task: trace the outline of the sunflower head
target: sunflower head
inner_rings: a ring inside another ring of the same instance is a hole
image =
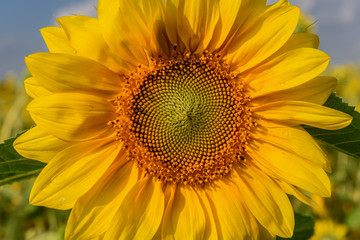
[[[319,42],[317,35],[309,33],[294,33],[300,10],[284,0],[268,6],[265,0],[213,0],[209,1],[165,0],[99,0],[97,18],[82,16],[63,17],[58,20],[60,27],[49,27],[41,30],[50,52],[30,55],[25,60],[32,75],[25,83],[27,92],[34,99],[27,108],[37,125],[17,139],[13,146],[23,156],[48,163],[35,182],[30,198],[32,204],[61,209],[73,208],[65,233],[65,239],[273,239],[277,236],[291,237],[294,225],[294,216],[287,194],[293,195],[309,205],[312,200],[303,192],[309,192],[322,196],[330,196],[330,183],[324,170],[330,170],[325,155],[315,141],[301,126],[308,125],[329,130],[343,128],[351,122],[350,116],[322,106],[336,85],[336,79],[319,75],[326,69],[329,59],[328,55],[317,49]]]
[[[153,63],[151,71],[143,71],[140,65],[135,73],[126,78],[126,92],[119,95],[116,100],[117,117],[109,123],[116,128],[118,140],[124,142],[129,150],[130,155],[145,172],[164,182],[171,182],[198,185],[204,184],[228,174],[231,170],[232,162],[244,159],[243,153],[252,123],[250,110],[245,106],[249,99],[244,93],[242,87],[236,80],[235,76],[229,73],[227,64],[216,55],[205,52],[197,56],[181,55],[174,59],[159,59]]]

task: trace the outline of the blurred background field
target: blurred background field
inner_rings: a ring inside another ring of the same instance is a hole
[[[360,161],[339,152],[324,148],[329,157],[333,171],[329,174],[332,184],[332,197],[328,199],[312,198],[317,203],[312,207],[305,205],[294,199],[292,201],[295,211],[315,218],[315,233],[312,240],[355,240],[360,239]],[[69,211],[61,211],[28,205],[28,198],[34,179],[29,179],[24,181],[14,183],[0,187],[0,240],[20,240],[24,239],[41,240],[58,240],[62,239]],[[14,136],[19,132],[34,125],[25,108],[30,99],[24,90],[23,81],[29,76],[27,72],[21,73],[16,65],[17,73],[5,72],[0,68],[0,143],[4,140]],[[325,75],[335,76],[339,82],[336,93],[359,111],[360,107],[360,58],[357,62],[352,60],[351,63],[335,64],[330,65]],[[296,32],[316,32],[319,27],[316,19],[307,15],[302,15],[301,20],[297,28]],[[79,1],[86,3],[91,4],[95,1]],[[360,33],[357,41],[360,47]]]
[[[40,240],[58,240],[63,239],[63,234],[69,211],[58,211],[41,207],[32,206],[27,202],[34,179],[27,180],[13,183],[9,185],[0,186],[0,240],[19,240],[23,239]],[[0,142],[14,136],[18,133],[33,126],[34,124],[25,108],[30,100],[24,89],[23,80],[28,74],[24,74],[21,78],[14,73],[10,73],[4,79],[0,79]]]

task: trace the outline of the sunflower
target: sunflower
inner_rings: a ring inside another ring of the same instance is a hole
[[[330,169],[323,151],[301,125],[307,125],[331,130],[343,128],[351,122],[351,117],[343,113],[321,106],[336,86],[336,79],[318,75],[324,71],[329,61],[328,55],[316,49],[319,43],[318,36],[308,33],[294,34],[300,10],[283,0],[268,6],[265,0],[213,0],[209,1],[161,0],[146,1],[100,0],[98,4],[98,18],[78,16],[58,18],[59,27],[48,27],[40,30],[51,53],[37,53],[26,57],[25,61],[32,76],[25,81],[27,93],[34,98],[27,108],[37,126],[20,136],[14,144],[17,151],[25,157],[48,163],[34,183],[29,203],[59,209],[72,209],[65,233],[65,239],[270,239],[276,236],[289,237],[293,234],[294,216],[287,194],[293,195],[307,203],[311,202],[304,191],[323,196],[330,196],[330,182],[324,170]]]
[[[338,224],[331,220],[332,219],[328,219],[326,220],[319,220],[315,222],[315,231],[314,235],[309,239],[312,240],[346,240],[346,235],[348,231],[347,225],[343,224]]]

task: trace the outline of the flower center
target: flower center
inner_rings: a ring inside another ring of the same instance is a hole
[[[229,173],[233,162],[241,159],[248,136],[251,123],[251,115],[244,105],[249,99],[244,96],[241,85],[238,80],[228,72],[227,66],[214,56],[204,53],[200,57],[188,56],[177,59],[167,60],[161,59],[156,61],[151,71],[139,71],[128,78],[128,90],[126,94],[121,94],[116,100],[118,116],[112,123],[116,128],[118,138],[123,140],[129,151],[131,156],[146,173],[166,182],[178,182],[195,185],[205,183]]]

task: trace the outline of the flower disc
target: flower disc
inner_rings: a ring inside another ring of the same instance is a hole
[[[233,84],[234,77],[229,74],[224,64],[220,60],[209,55],[204,54],[202,58],[194,58],[186,57],[174,60],[158,60],[156,70],[141,77],[139,86],[135,89],[124,105],[121,99],[118,106],[126,105],[126,109],[119,109],[120,114],[127,110],[129,123],[123,125],[129,125],[129,134],[119,133],[118,136],[132,135],[131,139],[134,158],[145,171],[165,181],[172,181],[196,184],[201,184],[217,177],[224,175],[229,172],[234,158],[229,156],[234,149],[234,144],[243,146],[246,139],[235,137],[246,132],[244,122],[248,122],[250,115],[245,110],[245,98],[241,92],[241,87]],[[238,155],[242,149],[237,148]]]

